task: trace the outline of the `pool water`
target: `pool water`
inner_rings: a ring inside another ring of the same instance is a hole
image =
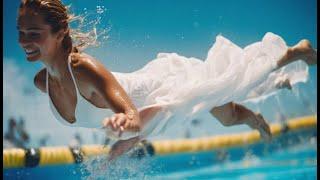
[[[231,162],[218,164],[189,171],[184,172],[172,173],[158,177],[158,179],[168,179],[166,178],[175,179],[316,179],[316,166],[317,168],[316,151],[310,147],[306,148],[302,146],[299,151],[293,151],[289,150],[281,152],[274,153],[272,156],[268,157],[261,158],[253,156],[240,161]]]
[[[126,156],[122,157],[111,165],[107,165],[104,157],[98,157],[88,160],[81,164],[53,166],[31,168],[5,169],[3,175],[4,179],[93,179],[150,179],[154,180],[161,179],[241,179],[317,179],[317,129],[310,129],[300,130],[297,132],[289,132],[279,137],[274,138],[271,143],[259,143],[246,146],[223,149],[213,151],[192,153],[185,153],[148,157],[139,159]]]

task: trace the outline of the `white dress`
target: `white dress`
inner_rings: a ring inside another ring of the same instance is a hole
[[[179,119],[183,121],[194,118],[202,112],[208,112],[211,108],[225,104],[232,101],[240,103],[250,101],[257,101],[270,95],[277,90],[276,85],[278,81],[288,78],[293,85],[299,82],[306,82],[308,75],[308,65],[302,61],[295,62],[274,72],[277,62],[285,53],[288,47],[282,38],[272,33],[266,33],[261,42],[254,43],[242,49],[227,39],[220,35],[216,37],[216,41],[213,46],[209,51],[205,61],[194,58],[187,58],[174,53],[159,53],[157,58],[148,63],[140,70],[130,73],[113,73],[119,82],[131,98],[138,109],[141,110],[151,106],[159,106],[164,108],[146,125],[141,134],[145,136],[155,135],[161,132],[168,125],[173,124],[172,120]]]
[[[195,58],[189,58],[181,56],[175,53],[159,53],[156,59],[152,60],[141,69],[131,73],[126,73],[112,72],[115,77],[127,93],[139,111],[147,109],[151,107],[161,107],[161,109],[144,127],[140,133],[124,133],[121,137],[117,137],[115,132],[110,129],[105,130],[110,137],[121,139],[127,139],[138,135],[143,137],[147,137],[159,134],[169,126],[179,119],[179,122],[192,119],[204,112],[208,112],[211,108],[225,104],[232,101],[239,103],[247,101],[257,101],[268,96],[277,90],[276,85],[278,81],[284,78],[288,78],[292,85],[299,82],[306,82],[308,75],[308,67],[305,63],[301,61],[293,63],[274,72],[278,60],[283,56],[287,49],[287,45],[282,38],[272,33],[266,33],[261,42],[254,43],[242,49],[227,39],[220,35],[216,37],[216,41],[213,46],[209,51],[206,60],[203,61]],[[96,118],[91,125],[86,125],[90,122],[79,126],[101,128],[101,120]],[[102,116],[111,116],[113,112],[109,111]],[[94,119],[94,117],[85,117],[88,119]],[[80,123],[82,120],[77,119]],[[83,111],[87,109],[83,107]],[[98,114],[91,114],[94,116]]]

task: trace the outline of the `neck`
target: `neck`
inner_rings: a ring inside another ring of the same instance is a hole
[[[56,53],[55,54],[55,55],[49,58],[43,60],[43,62],[45,65],[47,70],[51,77],[57,78],[58,79],[62,79],[68,71],[68,59],[69,53],[68,53],[64,51],[60,51]]]

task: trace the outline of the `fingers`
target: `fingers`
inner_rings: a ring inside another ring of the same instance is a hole
[[[124,126],[124,129],[132,131],[140,131],[140,126],[138,122],[132,121],[128,121],[124,124],[123,128]]]
[[[117,132],[117,136],[120,138],[124,131],[132,131],[137,132],[135,131],[140,131],[140,126],[139,119],[135,119],[135,117],[134,116],[129,114],[127,115],[123,113],[118,113],[109,118],[105,118],[103,122],[103,128],[111,128],[113,132],[114,131]]]
[[[109,118],[105,118],[102,122],[103,128],[111,127],[111,119]]]
[[[125,114],[121,113],[117,113],[119,114],[114,114],[113,116],[109,118],[105,118],[103,122],[103,128],[108,128],[109,126],[112,130],[113,131],[118,131],[119,133],[118,132],[118,137],[120,137],[125,129],[123,126],[126,124],[128,118],[127,118]]]
[[[111,130],[118,130],[120,127],[121,126],[125,123],[127,118],[126,117],[123,113],[118,113],[120,114],[115,114],[111,117],[109,118],[105,118],[103,121],[103,127],[105,128],[109,127],[113,129]]]
[[[115,129],[115,130],[119,130],[119,129],[127,120],[127,118],[125,114],[121,113],[114,115],[113,118],[112,122]]]
[[[121,136],[124,131],[124,127],[122,126],[120,126],[120,128],[119,132],[118,137],[122,137]]]
[[[115,123],[115,127],[116,131],[119,131],[118,136],[118,137],[122,137],[121,136],[125,129],[124,127],[126,123],[130,121],[129,119],[128,121],[128,117],[124,114],[119,114],[121,115],[117,116],[117,118],[114,123]]]
[[[113,115],[110,119],[110,126],[114,132],[116,129],[116,124],[115,126],[116,117],[114,116]]]
[[[127,119],[127,118],[124,114],[122,115],[118,118],[116,123],[117,127],[120,127],[124,125]]]

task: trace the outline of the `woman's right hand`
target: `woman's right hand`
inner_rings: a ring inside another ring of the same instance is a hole
[[[131,111],[125,114],[126,113],[115,113],[112,117],[106,118],[102,121],[103,127],[104,128],[111,128],[114,132],[118,132],[117,136],[120,137],[124,131],[137,132],[141,130],[143,126],[156,116],[156,114],[160,112],[164,108],[161,104],[157,106],[152,106],[145,108],[141,110],[137,113]]]
[[[140,120],[139,116],[136,116],[132,114],[119,113],[115,113],[112,117],[106,118],[103,120],[102,125],[103,123],[103,128],[111,128],[113,131],[118,132],[118,137],[122,137],[121,136],[124,131],[128,131],[135,132],[140,131]]]

